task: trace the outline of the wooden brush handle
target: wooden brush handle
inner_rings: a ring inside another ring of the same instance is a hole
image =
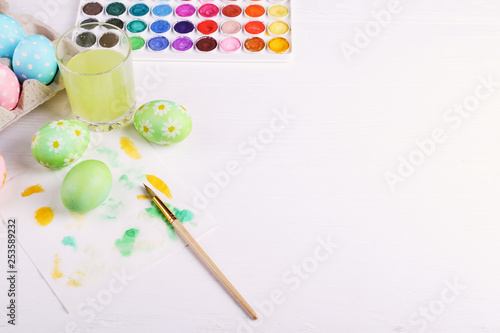
[[[219,280],[224,286],[244,308],[250,315],[253,319],[257,319],[258,317],[256,313],[253,309],[243,297],[236,289],[220,270],[200,246],[197,242],[180,222],[177,218],[172,223],[177,232],[180,236],[192,249],[204,263]]]

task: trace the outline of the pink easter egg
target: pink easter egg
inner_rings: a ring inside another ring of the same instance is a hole
[[[1,190],[5,182],[6,176],[7,175],[6,166],[5,162],[1,154],[0,155],[0,190]]]
[[[8,110],[14,109],[17,105],[19,100],[20,92],[20,85],[18,80],[15,74],[10,68],[5,65],[0,63],[0,106]],[[1,176],[0,179],[1,182]]]

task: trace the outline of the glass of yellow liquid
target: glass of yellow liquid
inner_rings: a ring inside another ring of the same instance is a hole
[[[58,41],[56,47],[56,57],[74,115],[92,130],[105,132],[124,125],[132,118],[136,103],[135,88],[130,39],[123,30],[111,24],[96,22],[82,24],[68,31]]]

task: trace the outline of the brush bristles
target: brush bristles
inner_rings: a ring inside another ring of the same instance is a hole
[[[154,198],[156,195],[147,185],[143,184],[147,191],[148,195],[152,198]]]

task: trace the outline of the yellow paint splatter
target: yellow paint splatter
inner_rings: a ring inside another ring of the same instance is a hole
[[[120,140],[121,149],[130,157],[137,160],[142,158],[142,157],[134,143],[128,138],[126,137],[121,137]]]
[[[39,184],[28,187],[28,188],[25,189],[23,193],[22,194],[21,193],[22,197],[26,197],[36,193],[40,193],[44,192],[44,191],[43,187]]]
[[[85,272],[81,271],[77,271],[75,276],[74,274],[73,277],[67,281],[66,285],[72,287],[78,287],[82,286],[83,280],[86,275]]]
[[[38,209],[35,213],[35,218],[40,225],[45,226],[52,222],[53,218],[54,218],[54,214],[53,210],[49,207],[43,207]]]
[[[54,256],[53,265],[51,273],[52,278],[54,279],[58,279],[63,277],[64,275],[60,270],[59,266],[60,264],[61,258],[60,260],[59,254],[55,254]]]
[[[141,200],[142,199],[150,199],[150,196],[146,195],[137,195],[137,199]]]
[[[81,221],[85,220],[86,216],[85,213],[78,213],[70,211],[69,211],[70,213],[76,221]]]
[[[5,183],[6,177],[7,176],[6,172],[2,174],[4,176],[2,177],[3,179],[1,183],[0,188],[1,189]],[[0,157],[2,157],[2,155],[0,152]]]
[[[80,283],[73,279],[70,279],[66,284],[67,286],[76,287],[80,287],[81,285]]]
[[[70,210],[70,213],[73,217],[75,221],[76,222],[70,222],[67,224],[65,224],[65,227],[69,230],[74,230],[72,229],[80,230],[82,229],[83,223],[83,222],[86,218],[86,214],[85,213],[81,213],[71,212]]]
[[[172,199],[172,195],[169,188],[165,183],[164,181],[163,181],[159,178],[153,175],[146,175],[147,180],[151,183],[151,185],[164,194],[170,199]]]

